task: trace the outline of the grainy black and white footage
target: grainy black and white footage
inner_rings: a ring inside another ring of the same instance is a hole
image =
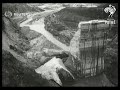
[[[118,3],[2,3],[2,86],[5,87],[48,87],[114,87],[118,86]]]

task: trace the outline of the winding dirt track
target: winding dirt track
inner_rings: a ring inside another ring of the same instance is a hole
[[[59,11],[61,9],[58,10],[54,11],[56,10],[51,10],[43,12],[38,15],[40,15],[40,19],[39,20],[34,22],[34,24],[30,25],[31,24],[27,24],[34,19],[32,17],[28,19],[20,24],[20,27],[27,26],[30,28],[30,29],[42,34],[43,35],[50,41],[54,44],[61,48],[62,49],[66,51],[69,51],[69,47],[66,45],[62,43],[55,38],[54,37],[53,35],[46,30],[45,29],[44,18],[49,15]],[[32,16],[34,17],[37,15]]]
[[[44,18],[47,16],[59,11],[63,9],[64,7],[60,8],[59,8],[55,10],[48,10],[41,13],[37,13],[33,15],[31,16],[33,17],[31,17],[25,21],[20,24],[20,27],[28,26],[30,29],[42,34],[43,35],[50,41],[54,44],[59,47],[64,51],[71,53],[72,55],[76,57],[76,53],[77,53],[79,49],[78,50],[79,46],[78,47],[79,43],[78,45],[79,42],[78,42],[80,35],[81,29],[78,30],[75,34],[72,40],[71,41],[70,46],[68,46],[57,40],[51,33],[46,30],[45,29]],[[32,18],[35,18],[36,17],[41,18],[37,21],[36,21]],[[29,22],[31,22],[32,20],[32,24],[29,24]],[[53,51],[54,53],[54,50]]]

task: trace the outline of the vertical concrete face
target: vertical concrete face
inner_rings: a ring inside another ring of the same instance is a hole
[[[87,30],[87,32],[85,33],[90,34],[90,29],[94,29],[93,26],[91,25],[95,25],[91,23],[96,23],[96,31],[94,30],[94,31],[100,33],[97,31],[104,32],[109,29],[109,25],[105,23],[108,21],[104,20],[92,20],[90,21],[86,22],[88,21],[80,22],[78,25],[78,31],[76,32],[80,32],[75,34],[80,35],[79,37],[78,35],[79,39],[77,39],[79,44],[77,45],[79,45],[78,48],[79,51],[77,52],[79,52],[78,55],[77,54],[79,60],[81,61],[82,65],[80,68],[84,71],[83,72],[84,76],[88,76],[86,75],[89,74],[89,76],[93,76],[99,73],[104,70],[104,57],[102,57],[103,55],[103,51],[105,50],[101,49],[105,46],[104,45],[102,45],[106,43],[102,43],[108,39],[105,40],[105,38],[101,38],[103,39],[99,38],[105,36],[101,34],[99,36],[101,36],[96,38],[98,38],[97,40],[95,39],[94,44],[95,42],[95,46],[94,47],[92,43],[93,43],[92,38],[91,41],[84,40],[86,41],[81,42],[82,37],[84,34],[84,30]],[[90,48],[94,49],[95,52],[91,52],[90,51]],[[91,37],[93,38],[95,38],[91,36],[92,35],[88,35],[90,39]],[[90,52],[90,54],[90,55],[87,53],[88,52]],[[94,36],[96,33],[94,35],[94,32],[92,32]],[[90,57],[94,57],[94,59],[92,58]],[[85,38],[84,36],[83,40]],[[98,56],[96,55],[99,54]],[[95,35],[97,36],[99,35]],[[99,47],[99,51],[98,49]],[[93,54],[95,55],[92,55]]]

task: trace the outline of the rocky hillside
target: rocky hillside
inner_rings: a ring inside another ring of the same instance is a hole
[[[41,78],[41,76],[35,73],[34,70],[35,69],[48,61],[54,56],[62,58],[64,61],[69,60],[70,62],[64,65],[69,66],[73,69],[71,66],[72,66],[72,61],[68,54],[61,55],[52,53],[47,54],[44,52],[44,48],[52,49],[61,50],[58,46],[55,45],[46,38],[46,37],[39,33],[32,30],[31,31],[29,27],[19,27],[19,25],[22,21],[26,20],[27,17],[19,17],[13,18],[15,17],[8,18],[3,16],[2,19],[2,74],[3,78],[2,82],[3,86],[13,86],[11,87],[18,86],[59,86],[53,81],[47,81]],[[102,7],[94,8],[83,8],[79,7],[75,8],[71,7],[68,7],[58,12],[53,14],[46,17],[45,18],[45,29],[51,33],[56,39],[65,44],[68,46],[70,45],[70,42],[78,28],[78,23],[81,21],[85,21],[95,19],[106,19],[108,15],[104,13]],[[44,10],[37,7],[30,7],[29,5],[22,3],[24,4],[4,4],[2,5],[3,13],[8,10],[12,11],[13,13],[16,12],[22,13],[27,12],[40,12],[44,11]],[[118,46],[116,36],[112,44],[109,44],[108,48],[106,51],[107,58],[107,62],[109,61],[114,62],[111,60],[117,61],[117,46]],[[111,38],[117,34],[117,26],[113,28],[112,28],[110,32],[109,37]],[[60,78],[64,80],[66,79],[72,81],[68,74],[64,71],[59,71],[62,72],[66,78],[63,78],[62,74],[61,76],[60,74]],[[117,85],[116,75],[112,75],[115,76],[114,80],[110,80],[113,82]],[[112,71],[113,71],[112,67],[109,66],[111,70]],[[115,18],[117,18],[117,14],[115,14]],[[108,67],[106,71],[110,69]],[[111,79],[112,77],[113,76],[108,77]],[[106,74],[109,75],[110,72]],[[111,58],[108,57],[110,56]],[[112,60],[110,59],[113,58]]]

